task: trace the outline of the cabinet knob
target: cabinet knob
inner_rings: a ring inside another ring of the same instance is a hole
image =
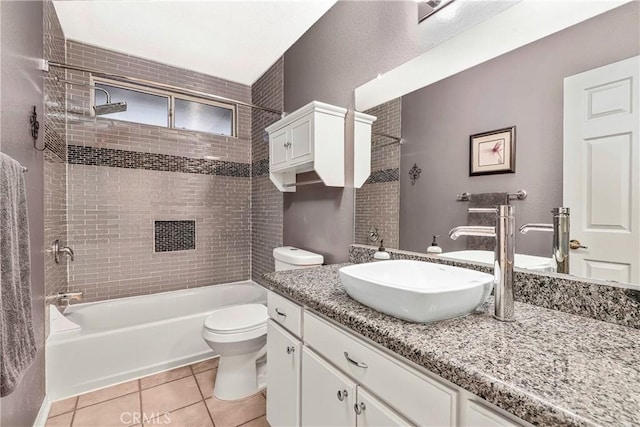
[[[347,396],[348,398],[348,391],[346,390],[340,390],[337,392],[337,396],[339,401],[343,401]]]
[[[354,409],[357,415],[359,415],[363,413],[366,409],[366,405],[362,402],[360,403],[355,403],[354,405]]]
[[[291,354],[295,352],[295,347],[292,346],[288,346],[286,349],[287,354]]]
[[[284,148],[288,148],[291,147],[292,143],[291,145],[291,142],[288,142],[284,143]]]

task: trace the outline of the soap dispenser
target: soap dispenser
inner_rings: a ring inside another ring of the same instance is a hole
[[[380,241],[380,246],[377,251],[374,255],[374,260],[388,260],[390,259],[390,255],[385,249],[383,245],[383,240]]]
[[[432,254],[441,254],[442,252],[442,248],[440,247],[436,241],[437,237],[439,237],[439,235],[434,235],[433,238],[433,242],[432,240],[431,246],[428,247],[427,252],[427,253]]]

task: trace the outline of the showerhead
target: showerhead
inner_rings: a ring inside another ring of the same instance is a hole
[[[110,103],[99,105],[94,106],[94,110],[96,115],[102,115],[123,112],[127,110],[127,103],[123,101],[123,102]]]
[[[96,105],[93,107],[96,115],[102,115],[123,112],[127,110],[127,102],[120,102],[112,103],[110,93],[105,89],[100,87],[94,86],[94,89],[104,92],[106,95],[106,103],[101,105]]]

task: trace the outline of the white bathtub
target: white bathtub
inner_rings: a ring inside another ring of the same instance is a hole
[[[204,320],[212,311],[221,307],[249,303],[266,303],[266,290],[251,281],[247,281],[150,295],[74,305],[65,310],[65,317],[80,325],[81,330],[51,333],[46,344],[47,397],[51,400],[56,400],[213,357],[215,354],[202,339],[201,330]]]

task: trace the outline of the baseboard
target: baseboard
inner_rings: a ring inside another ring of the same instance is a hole
[[[45,395],[41,406],[35,421],[34,422],[33,427],[45,427],[51,407],[52,403],[47,395]]]

